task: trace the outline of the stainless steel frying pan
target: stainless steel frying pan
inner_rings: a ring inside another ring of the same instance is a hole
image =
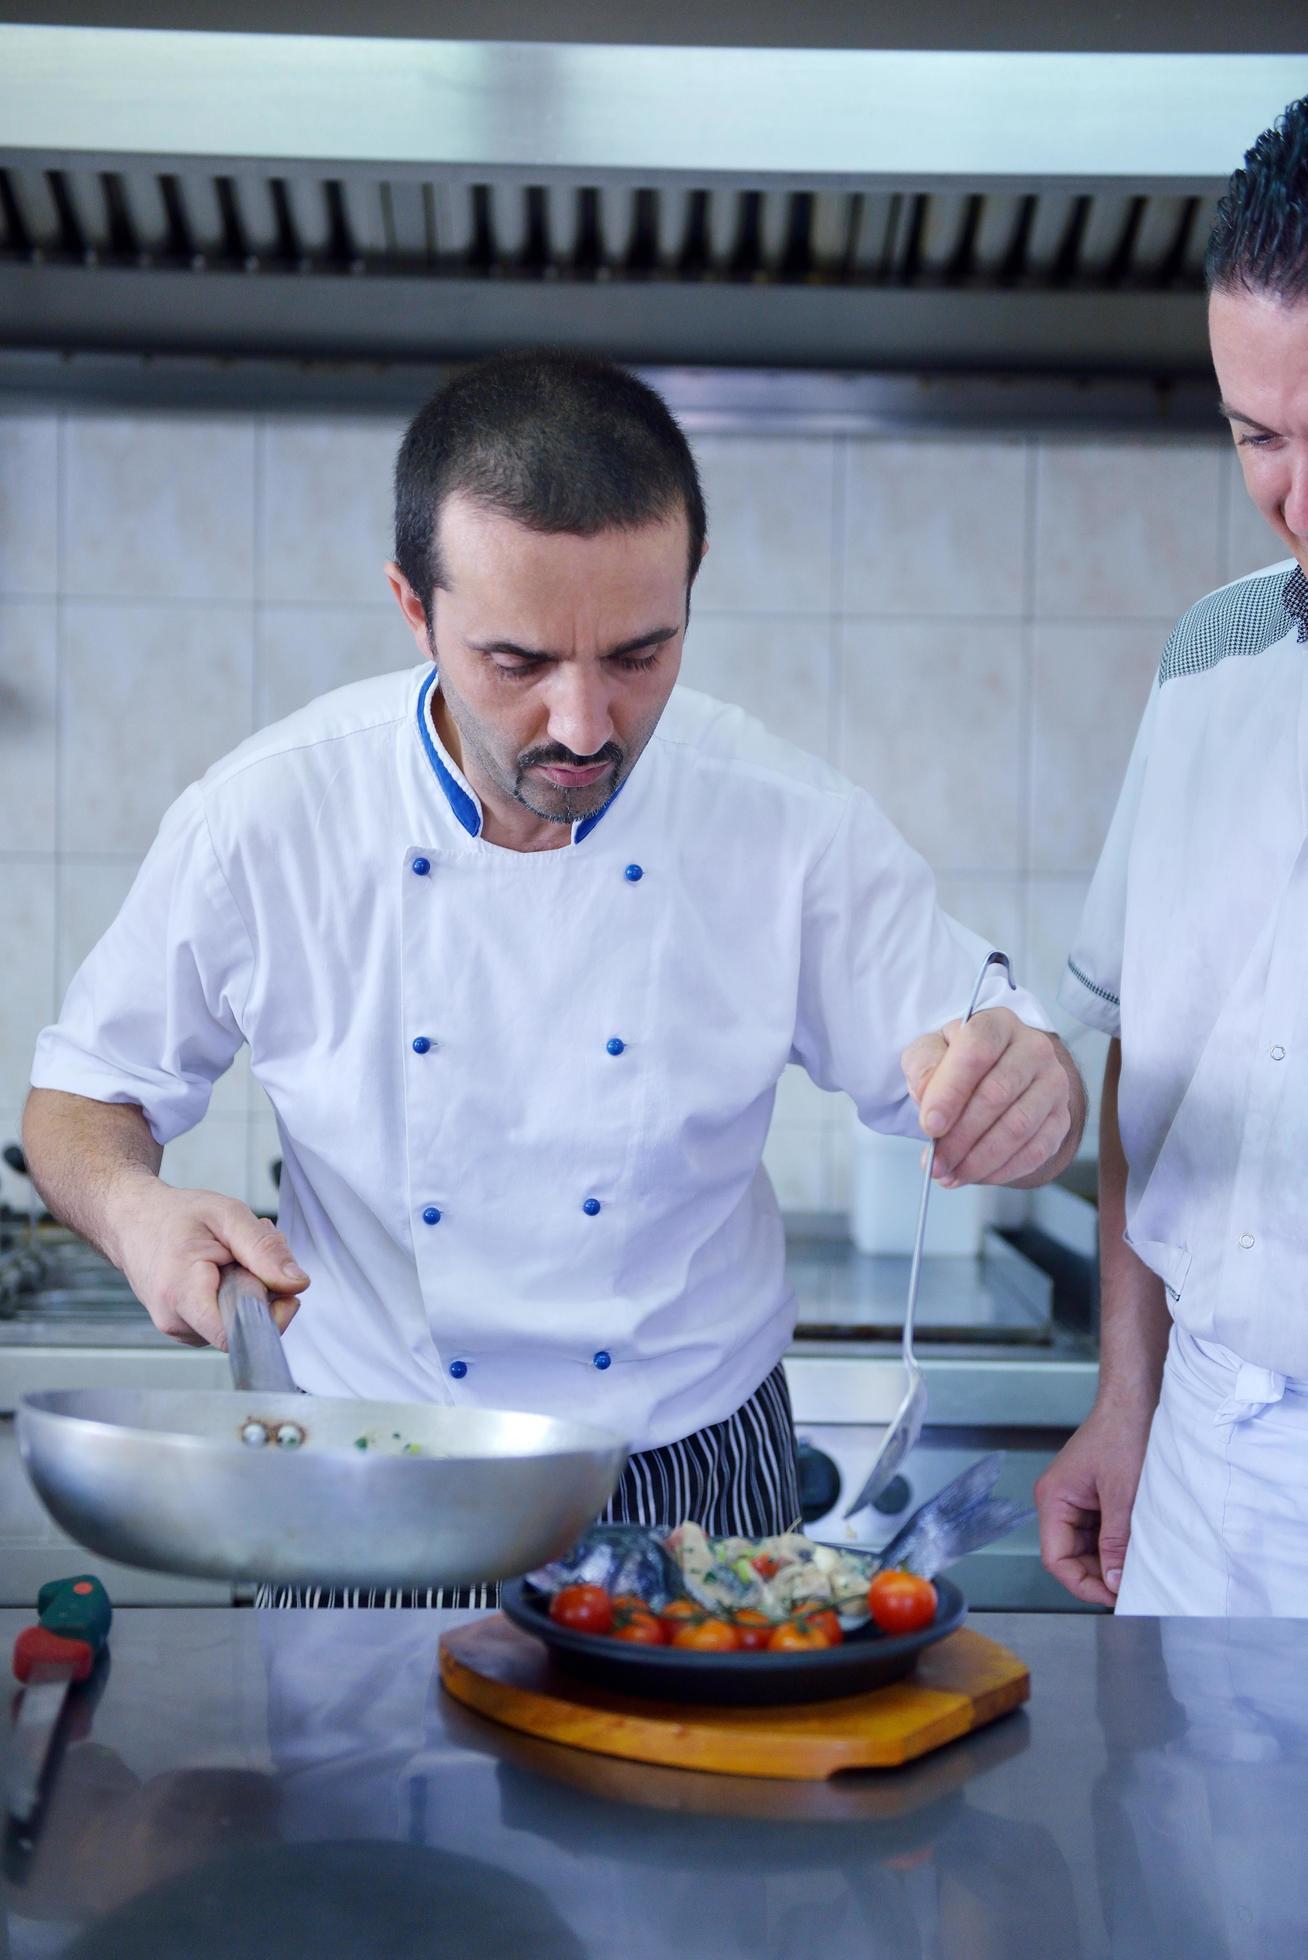
[[[373,1588],[476,1584],[522,1573],[565,1551],[604,1507],[626,1463],[626,1445],[590,1425],[535,1414],[309,1397],[296,1391],[261,1283],[240,1268],[228,1267],[218,1292],[234,1379],[234,1391],[56,1391],[23,1397],[17,1416],[18,1441],[29,1478],[56,1522],[88,1549],[131,1566],[238,1581]]]

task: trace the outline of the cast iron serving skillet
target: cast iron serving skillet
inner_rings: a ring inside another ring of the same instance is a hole
[[[589,1425],[530,1413],[312,1397],[296,1391],[261,1283],[239,1267],[227,1267],[218,1290],[235,1386],[233,1391],[57,1391],[23,1397],[16,1422],[24,1465],[43,1503],[63,1529],[93,1552],[137,1567],[237,1581],[371,1588],[473,1585],[524,1572],[566,1551],[606,1505],[628,1454],[622,1441]]]
[[[862,1693],[910,1674],[922,1650],[958,1629],[968,1611],[963,1596],[951,1582],[936,1577],[937,1611],[932,1625],[911,1634],[883,1635],[871,1624],[849,1635],[836,1647],[805,1652],[715,1653],[628,1643],[567,1628],[549,1618],[550,1596],[521,1578],[503,1586],[501,1608],[516,1625],[545,1642],[558,1666],[590,1683],[630,1695],[732,1705],[754,1705],[811,1702]]]

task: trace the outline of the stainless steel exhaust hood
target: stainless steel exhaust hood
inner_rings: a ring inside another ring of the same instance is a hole
[[[1247,143],[1308,85],[1308,60],[1295,56],[930,53],[455,42],[0,26],[0,372],[11,389],[51,360],[111,355],[340,363],[354,368],[447,362],[505,345],[569,341],[647,364],[1187,378],[1206,371],[1199,265],[1216,198]]]

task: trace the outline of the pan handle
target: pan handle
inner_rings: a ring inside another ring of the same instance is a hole
[[[267,1289],[259,1279],[236,1263],[221,1269],[217,1302],[227,1340],[233,1385],[236,1390],[272,1393],[296,1393],[298,1388],[290,1372],[279,1335],[269,1309]]]

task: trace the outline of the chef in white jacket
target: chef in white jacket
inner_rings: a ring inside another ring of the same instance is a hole
[[[24,1133],[32,1172],[48,1203],[120,1264],[161,1329],[219,1344],[215,1270],[236,1256],[275,1289],[293,1374],[309,1392],[569,1413],[620,1433],[634,1449],[613,1515],[702,1519],[711,1529],[785,1529],[797,1516],[790,1416],[780,1364],[795,1321],[776,1200],[760,1161],[780,1072],[795,1060],[883,1131],[938,1135],[941,1180],[1037,1183],[1073,1154],[1083,1114],[1080,1081],[1035,1003],[996,974],[973,1023],[957,1025],[987,945],[939,911],[930,874],[868,796],[735,709],[675,686],[693,576],[705,546],[704,504],[686,440],[656,394],[606,362],[555,355],[502,357],[466,371],[414,419],[397,461],[397,556],[387,573],[422,664],[332,693],[241,745],[173,805],[119,916],[74,980],[58,1022],[40,1036]],[[171,1189],[158,1179],[161,1146],[201,1120],[213,1086],[243,1043],[277,1116],[283,1157],[278,1231],[224,1195]]]
[[[1078,1597],[1137,1613],[1308,1614],[1308,986],[1308,98],[1261,138],[1233,178],[1209,247],[1210,333],[1217,378],[1249,492],[1285,554],[1277,564],[1218,589],[1189,609],[1167,642],[1064,981],[1061,998],[1084,1020],[1112,1036],[1101,1125],[1102,1365],[1097,1406],[1038,1486],[1045,1562]]]

